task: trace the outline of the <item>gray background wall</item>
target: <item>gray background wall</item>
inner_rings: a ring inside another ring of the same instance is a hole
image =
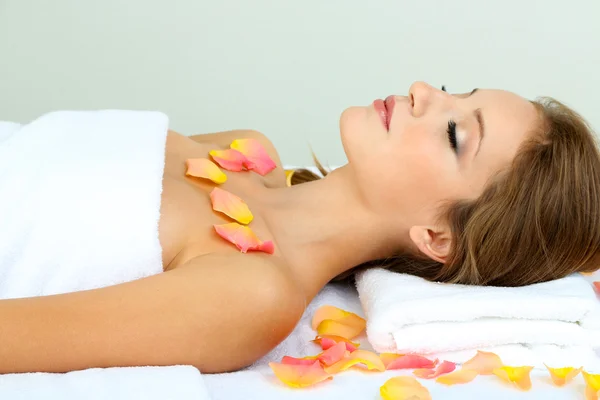
[[[310,164],[309,143],[325,163],[336,166],[345,162],[338,131],[339,113],[349,105],[364,105],[392,93],[404,94],[414,80],[425,80],[434,85],[446,84],[450,91],[465,91],[477,87],[505,88],[530,98],[540,95],[552,95],[581,111],[596,128],[600,128],[600,111],[596,95],[600,90],[600,0],[549,1],[391,0],[161,0],[0,0],[0,119],[24,122],[53,109],[125,108],[162,110],[170,116],[172,129],[189,134],[248,127],[263,131],[276,143],[286,164]]]

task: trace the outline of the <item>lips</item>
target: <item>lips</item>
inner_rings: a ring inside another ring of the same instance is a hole
[[[379,115],[383,125],[388,132],[389,130],[395,104],[395,100],[394,96],[389,96],[384,100],[378,99],[374,101],[373,105],[375,109]]]
[[[389,128],[393,114],[394,109],[395,105],[395,96],[391,95],[385,99],[384,103],[387,111],[386,120],[386,124],[389,131]]]
[[[382,123],[386,130],[386,131],[390,131],[389,130],[388,114],[389,114],[384,101],[380,99],[376,99],[373,103],[374,108],[378,114]]]

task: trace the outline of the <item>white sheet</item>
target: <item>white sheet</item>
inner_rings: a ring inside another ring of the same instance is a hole
[[[394,371],[387,371],[383,373],[365,373],[358,371],[346,371],[335,376],[333,380],[327,381],[307,389],[290,389],[277,380],[268,366],[269,361],[279,361],[283,355],[302,356],[317,354],[320,348],[309,342],[316,336],[310,324],[314,311],[322,305],[333,305],[356,313],[364,317],[356,289],[352,286],[339,284],[330,284],[325,287],[311,303],[292,334],[274,350],[252,366],[243,371],[228,374],[202,375],[212,400],[236,400],[242,398],[246,400],[304,399],[379,400],[379,387],[389,378],[401,375],[410,375],[410,372]],[[481,376],[469,384],[449,387],[427,380],[420,380],[431,392],[433,399],[486,399],[493,400],[518,399],[561,400],[583,398],[584,384],[581,375],[564,388],[554,387],[549,380],[548,373],[543,370],[535,370],[531,373],[533,388],[527,392],[522,392],[501,382],[498,378]],[[372,350],[365,335],[358,338],[362,349]]]

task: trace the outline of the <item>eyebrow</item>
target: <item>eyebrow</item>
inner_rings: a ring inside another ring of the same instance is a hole
[[[474,115],[477,120],[479,127],[479,134],[480,138],[477,149],[475,153],[475,157],[477,155],[481,147],[481,144],[485,135],[485,125],[481,109],[479,108],[474,111]]]
[[[472,90],[467,97],[469,97],[474,94],[474,93],[478,91],[478,88],[476,88]]]

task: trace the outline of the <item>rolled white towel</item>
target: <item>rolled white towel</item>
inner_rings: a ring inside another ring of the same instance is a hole
[[[600,304],[589,282],[578,274],[554,281],[521,287],[484,287],[430,282],[418,277],[396,273],[378,268],[362,272],[357,277],[357,287],[362,305],[367,317],[367,336],[374,349],[381,352],[432,354],[518,344],[529,346],[553,345],[560,346],[584,346],[591,349],[599,345],[600,335]]]

